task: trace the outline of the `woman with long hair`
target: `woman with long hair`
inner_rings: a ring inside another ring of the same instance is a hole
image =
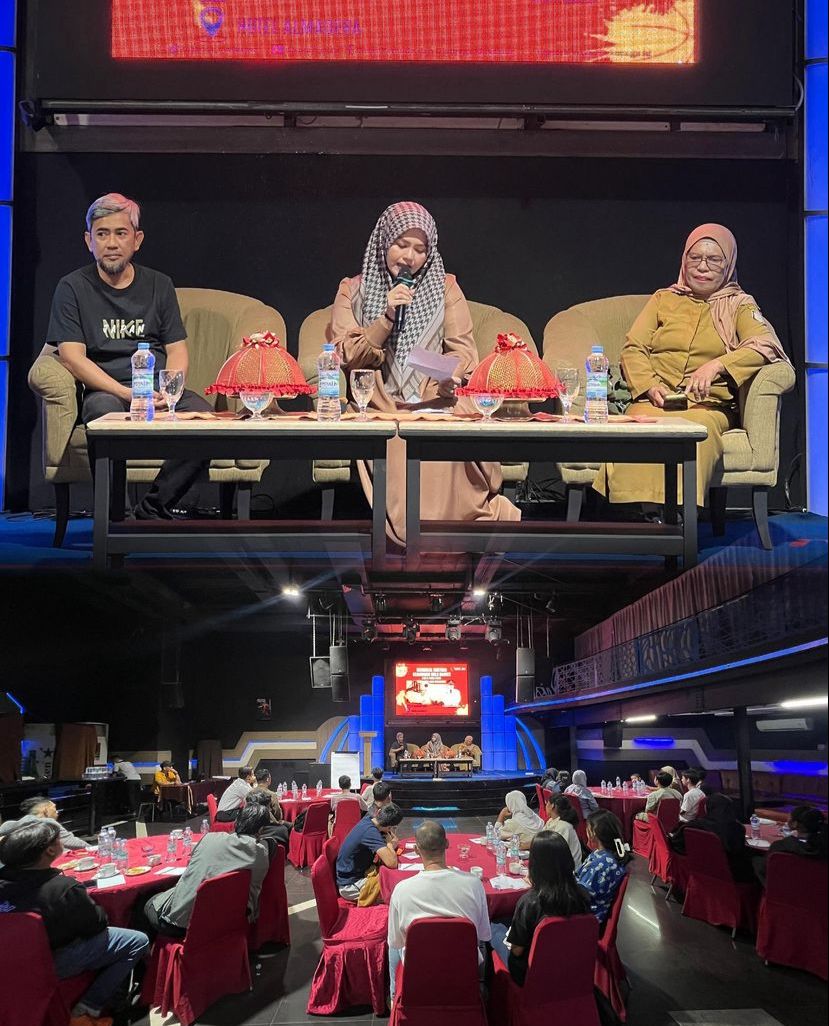
[[[621,823],[613,813],[606,810],[601,810],[587,817],[588,846],[591,850],[576,875],[578,881],[591,895],[591,909],[602,926],[606,922],[615,896],[626,874],[626,866],[631,858],[629,846],[623,839]]]
[[[573,856],[564,838],[554,832],[545,830],[536,834],[530,847],[529,864],[529,881],[532,888],[523,894],[517,903],[510,926],[497,922],[492,924],[492,947],[507,967],[516,984],[523,985],[527,973],[529,951],[535,931],[543,919],[550,916],[565,917],[586,913],[590,908],[589,894],[575,881]]]
[[[814,859],[827,860],[827,822],[824,813],[815,807],[808,805],[795,806],[789,815],[787,826],[790,832],[788,836],[772,842],[766,856],[757,856],[754,860],[754,869],[761,882],[765,887],[767,863],[768,856],[777,852],[787,853]]]
[[[578,815],[566,797],[562,795],[554,795],[547,798],[546,807],[547,820],[544,827],[544,831],[552,831],[560,835],[567,843],[574,861],[576,871],[580,868],[583,860],[582,846],[577,833]]]

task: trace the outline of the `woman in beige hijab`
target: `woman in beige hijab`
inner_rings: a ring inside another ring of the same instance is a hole
[[[736,278],[737,244],[732,232],[723,225],[706,223],[693,230],[686,242],[677,283],[654,294],[631,327],[621,353],[621,367],[634,399],[627,414],[661,418],[675,416],[705,425],[709,437],[697,447],[697,505],[704,506],[708,487],[723,450],[722,433],[738,425],[737,392],[765,363],[788,359],[771,325],[765,320],[754,298],[743,291]],[[607,464],[601,468],[592,486],[615,503],[640,502],[664,503],[663,467],[655,465]],[[686,394],[688,409],[673,411],[664,409],[666,397],[680,390]]]
[[[364,254],[362,275],[341,281],[334,303],[328,340],[336,342],[347,380],[352,369],[374,369],[375,388],[371,406],[389,414],[417,404],[453,409],[456,385],[466,381],[478,362],[468,304],[454,276],[446,274],[438,248],[437,228],[431,215],[417,202],[399,202],[387,208],[376,223]],[[519,520],[520,511],[499,492],[503,481],[499,463],[427,463],[421,468],[421,520]],[[388,444],[387,534],[400,545],[405,544],[405,441],[395,436]],[[439,382],[414,369],[407,361],[415,346],[459,359],[453,377]],[[372,465],[361,461],[357,464],[366,496],[372,502]],[[396,313],[406,310],[402,330]],[[405,275],[412,284],[400,282]]]

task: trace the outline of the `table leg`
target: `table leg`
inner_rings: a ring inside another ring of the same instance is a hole
[[[124,521],[126,486],[126,461],[120,460],[112,462],[112,479],[110,505],[110,520],[114,522],[120,522]]]
[[[683,495],[683,565],[686,570],[696,565],[698,560],[697,509],[696,495],[697,485],[697,470],[695,457],[684,460],[682,473]]]
[[[407,457],[406,469],[406,552],[407,558],[418,559],[420,552],[420,470],[421,464],[419,459]]]
[[[674,462],[666,462],[664,466],[664,519],[666,524],[676,525],[678,520],[678,490],[677,486],[678,478],[678,465]],[[674,569],[677,565],[677,558],[673,556],[667,556],[664,563],[667,568]]]
[[[385,457],[381,459],[374,458],[373,464],[372,562],[374,568],[380,568],[384,565],[386,549],[387,478],[387,461]]]
[[[104,457],[97,457],[95,462],[94,514],[93,531],[93,564],[96,569],[107,569],[108,565],[107,543],[108,539],[110,506],[110,467],[109,460]]]

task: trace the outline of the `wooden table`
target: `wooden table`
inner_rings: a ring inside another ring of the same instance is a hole
[[[465,767],[468,777],[473,775],[473,758],[469,756],[455,757],[410,757],[398,759],[398,767],[401,777],[404,776],[404,769],[417,767],[424,768],[432,767],[433,779],[440,779],[440,768],[445,765],[456,766],[460,769]]]
[[[294,419],[252,420],[171,420],[168,415],[159,415],[151,422],[131,422],[128,414],[110,413],[87,424],[87,434],[95,468],[95,497],[93,543],[94,566],[103,569],[110,565],[111,556],[148,552],[311,551],[324,547],[330,552],[370,551],[375,565],[383,565],[386,545],[386,444],[396,434],[395,422],[382,420],[327,422]],[[373,478],[374,500],[370,533],[349,522],[211,521],[132,521],[121,523],[117,520],[123,496],[127,459],[230,459],[285,461],[301,459],[366,459],[374,462]],[[118,510],[110,514],[110,491],[117,497]]]
[[[670,558],[682,557],[685,569],[697,563],[696,445],[707,437],[707,428],[679,417],[645,424],[628,421],[595,425],[582,423],[538,422],[400,421],[397,429],[407,446],[406,556],[417,557],[422,550],[429,551],[631,554],[661,555]],[[651,524],[528,522],[522,525],[488,521],[451,524],[420,521],[420,470],[422,462],[447,461],[513,461],[518,458],[529,461],[642,463],[663,465],[665,482],[665,524]],[[680,465],[683,485],[682,526],[678,525],[677,484]]]

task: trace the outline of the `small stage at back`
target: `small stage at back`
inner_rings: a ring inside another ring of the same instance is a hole
[[[438,779],[433,778],[431,772],[401,774],[387,771],[382,778],[392,786],[392,799],[406,815],[428,816],[477,815],[495,815],[503,809],[506,792],[513,790],[523,790],[529,802],[535,796],[535,785],[539,778],[538,773],[520,773],[500,771],[480,771],[468,777],[464,774],[447,774]]]

